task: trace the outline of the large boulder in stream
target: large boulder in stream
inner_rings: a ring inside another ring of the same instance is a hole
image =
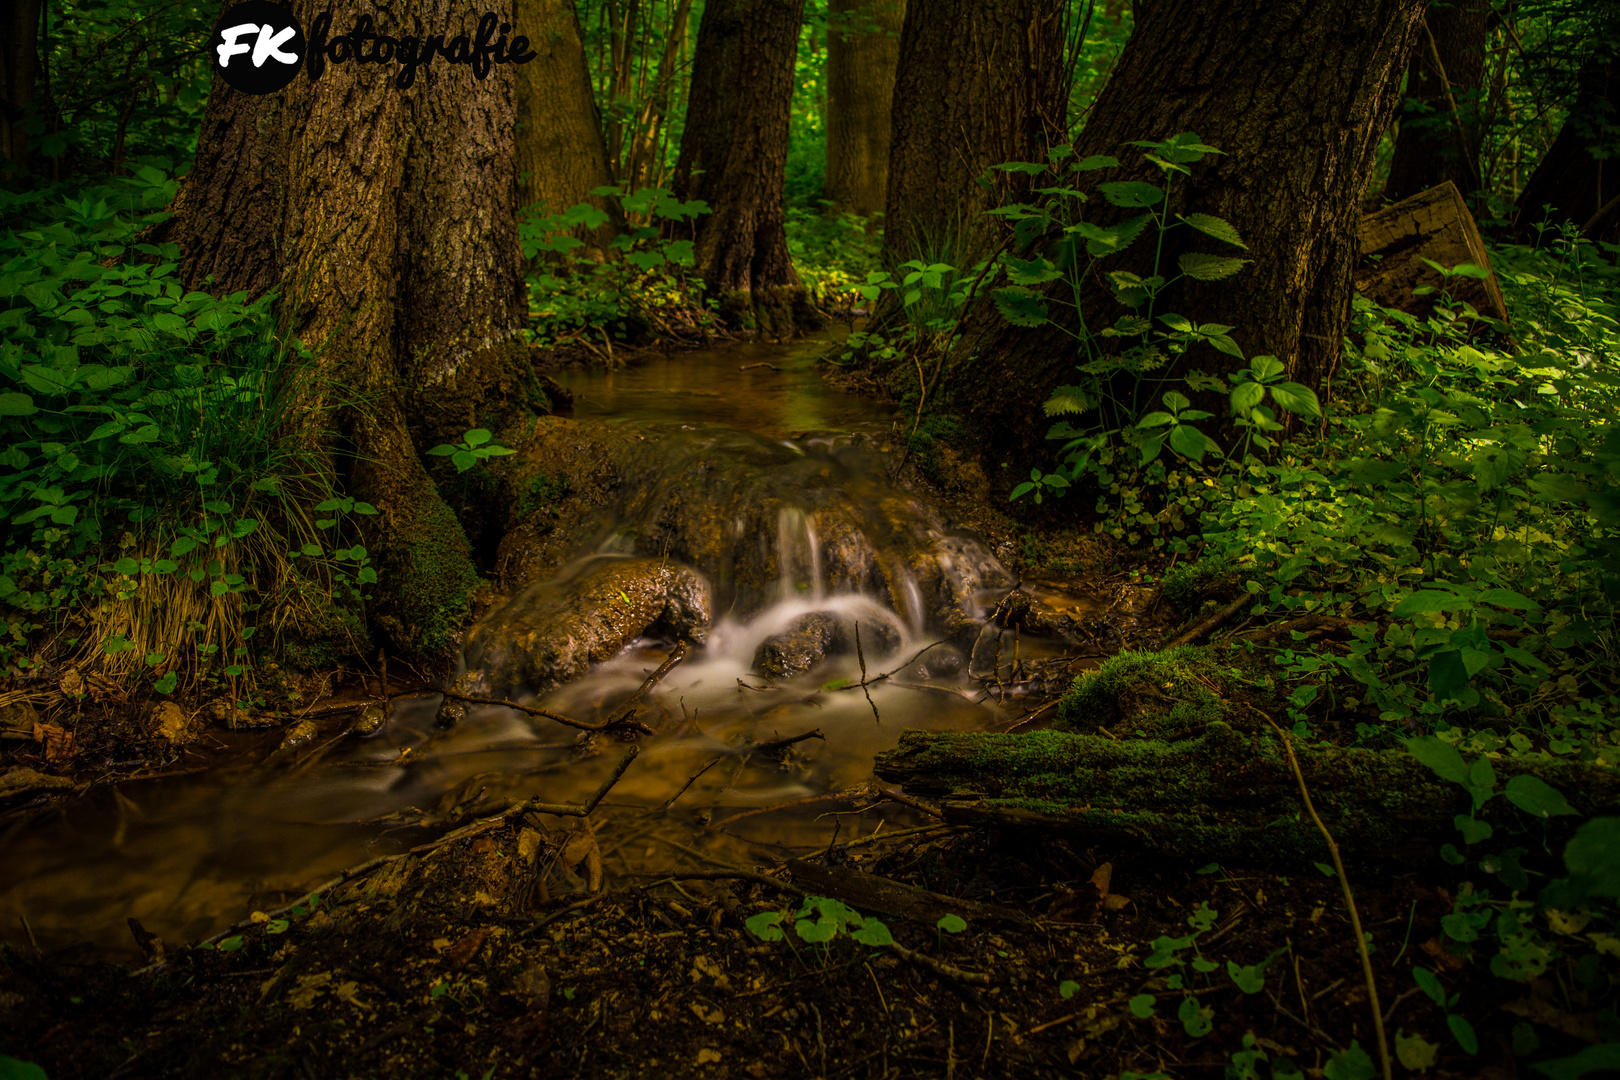
[[[636,638],[651,633],[701,644],[712,619],[711,590],[703,577],[689,568],[655,559],[610,558],[593,561],[571,579],[533,584],[483,620],[470,633],[464,651],[466,671],[450,689],[474,697],[506,698],[520,692],[539,694],[586,674],[591,664],[611,659]],[[465,716],[466,706],[447,697],[439,712],[440,723],[453,723]]]

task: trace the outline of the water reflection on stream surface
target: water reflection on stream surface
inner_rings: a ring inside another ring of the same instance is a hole
[[[368,742],[341,737],[343,720],[324,725],[319,751],[285,763],[263,760],[282,733],[229,733],[218,766],[192,775],[102,787],[52,813],[0,833],[0,936],[21,944],[23,915],[44,948],[87,939],[110,949],[129,949],[128,916],[171,942],[202,938],[252,911],[276,908],[346,867],[423,842],[434,834],[408,824],[413,810],[440,811],[475,796],[539,795],[552,802],[578,802],[597,787],[624,751],[622,743],[500,708],[475,708],[465,722],[449,731],[434,727],[437,695],[398,700],[391,728]],[[824,846],[833,838],[926,820],[896,803],[878,803],[857,816],[826,816],[853,806],[828,800],[741,818],[747,811],[839,792],[870,782],[872,755],[893,745],[901,728],[980,730],[1004,718],[962,671],[913,657],[934,640],[912,612],[890,613],[865,596],[818,596],[819,587],[787,595],[743,620],[719,612],[707,641],[657,685],[640,718],[657,731],[592,822],[608,876],[667,868],[682,858],[659,837],[741,862]],[[823,344],[758,344],[679,356],[613,372],[571,372],[560,379],[576,394],[576,416],[609,416],[632,423],[724,425],[781,440],[812,430],[879,429],[887,423],[887,410],[823,385],[812,364]],[[866,655],[870,674],[897,672],[863,694],[857,657],[836,656],[802,677],[769,682],[751,671],[756,648],[765,637],[812,609],[891,627],[890,649]],[[605,719],[668,654],[669,644],[643,639],[584,678],[540,698],[544,706],[582,720]],[[794,743],[784,762],[749,753],[757,744],[814,730],[824,736]],[[668,813],[659,809],[703,769]]]

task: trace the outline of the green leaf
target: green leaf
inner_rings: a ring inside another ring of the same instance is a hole
[[[1014,286],[994,290],[993,297],[999,311],[1006,320],[1014,325],[1029,327],[1041,325],[1048,321],[1048,309],[1043,298],[1027,289]]]
[[[1415,981],[1424,994],[1439,1006],[1444,1007],[1446,999],[1444,990],[1436,976],[1428,969],[1420,967],[1415,967],[1412,972]]]
[[[1182,273],[1195,280],[1204,281],[1215,281],[1224,279],[1237,273],[1249,260],[1198,253],[1184,253],[1178,257],[1178,265]]]
[[[967,929],[967,922],[960,916],[953,913],[941,917],[936,924],[939,929],[945,932],[954,934],[959,933]]]
[[[1121,207],[1154,207],[1164,200],[1164,192],[1156,185],[1141,181],[1116,181],[1099,184],[1099,189],[1110,204]]]
[[[1620,1070],[1620,1043],[1609,1042],[1586,1047],[1572,1056],[1532,1064],[1530,1068],[1554,1080],[1580,1080],[1584,1077]]]
[[[1358,1040],[1353,1040],[1349,1048],[1331,1055],[1322,1072],[1327,1080],[1374,1080],[1377,1071],[1370,1057],[1360,1046]]]
[[[469,446],[476,447],[484,444],[490,441],[493,437],[491,432],[485,429],[473,429],[466,432],[464,436],[465,443]]]
[[[47,1080],[47,1073],[39,1065],[0,1055],[0,1080]]]
[[[1564,849],[1565,868],[1583,885],[1588,895],[1599,896],[1620,897],[1620,817],[1601,817],[1583,823]]]
[[[824,917],[813,921],[807,918],[800,918],[794,925],[796,932],[801,939],[812,944],[829,942],[836,936],[840,928],[838,922]]]
[[[745,927],[762,941],[771,942],[783,940],[785,936],[780,926],[784,918],[783,912],[760,912],[745,920]]]
[[[1504,795],[1514,805],[1525,812],[1544,819],[1554,816],[1579,814],[1559,791],[1538,778],[1524,773],[1510,779],[1504,788]]]
[[[1263,401],[1266,390],[1262,384],[1251,381],[1245,381],[1234,387],[1230,393],[1231,408],[1234,415],[1252,409]]]
[[[1440,1048],[1439,1044],[1429,1043],[1418,1034],[1406,1035],[1403,1030],[1398,1029],[1395,1038],[1395,1047],[1396,1057],[1405,1068],[1417,1071],[1426,1070],[1434,1065]]]
[[[1074,171],[1078,172],[1091,171],[1107,168],[1115,168],[1119,166],[1119,162],[1115,157],[1104,155],[1091,155],[1074,165]]]
[[[448,444],[441,444],[429,449],[426,453],[430,456],[449,456],[458,452],[458,447]]]
[[[1295,414],[1309,418],[1320,417],[1320,403],[1314,391],[1300,383],[1286,382],[1270,386],[1272,398],[1281,407]]]
[[[1063,275],[1050,260],[1040,257],[1026,261],[1008,256],[1006,262],[1009,278],[1015,285],[1026,286],[1036,286],[1059,278]]]
[[[264,929],[266,934],[279,934],[284,932],[291,927],[290,921],[283,919],[271,920],[266,924]]]
[[[1071,980],[1065,980],[1060,983],[1059,989],[1060,995],[1065,1000],[1071,999],[1081,988],[1078,982]]]
[[[858,943],[872,947],[882,947],[894,944],[894,940],[891,933],[885,924],[877,918],[868,916],[864,920],[862,925],[850,934],[851,938]]]
[[[1195,995],[1184,998],[1178,1010],[1178,1016],[1187,1035],[1192,1038],[1200,1038],[1209,1033],[1213,1028],[1212,1020],[1213,1010],[1201,1007]]]
[[[37,410],[30,395],[22,393],[6,393],[0,395],[0,416],[24,416],[34,414]]]
[[[1168,440],[1172,449],[1195,462],[1200,462],[1206,453],[1218,452],[1219,447],[1201,431],[1187,424],[1178,424],[1170,430]]]
[[[239,950],[244,946],[244,938],[238,934],[224,939],[217,944],[217,948],[221,951],[228,952]]]
[[[1462,834],[1464,843],[1470,845],[1488,840],[1493,834],[1493,827],[1487,822],[1478,820],[1468,815],[1456,815],[1453,822]]]
[[[1180,216],[1181,220],[1199,231],[1240,248],[1246,248],[1235,227],[1223,219],[1210,215],[1199,213]]]
[[[1106,227],[1083,222],[1071,227],[1074,233],[1086,239],[1086,250],[1094,259],[1126,250],[1137,240],[1152,220],[1151,215],[1144,214],[1136,216]]]
[[[1234,961],[1228,960],[1226,964],[1228,975],[1236,986],[1245,994],[1256,994],[1264,987],[1264,977],[1263,968],[1258,965],[1243,966],[1237,965]]]
[[[1456,1014],[1448,1014],[1446,1023],[1462,1049],[1471,1055],[1477,1054],[1479,1047],[1477,1036],[1469,1022],[1461,1016]]]
[[[1132,997],[1128,1003],[1128,1007],[1133,1016],[1139,1019],[1145,1019],[1151,1017],[1154,1013],[1156,1000],[1153,994],[1144,993]]]
[[[1414,758],[1431,769],[1443,779],[1466,785],[1469,779],[1469,770],[1461,755],[1454,746],[1433,735],[1427,735],[1406,740],[1405,745]]]
[[[1462,609],[1466,609],[1472,606],[1471,601],[1463,599],[1453,593],[1437,590],[1417,590],[1410,594],[1394,606],[1393,614],[1398,617],[1407,617],[1415,614]]]
[[[1541,610],[1541,605],[1517,592],[1503,588],[1491,588],[1481,593],[1475,600],[1479,603],[1488,603],[1498,607],[1520,610]]]
[[[1249,371],[1254,378],[1261,382],[1268,382],[1284,373],[1285,367],[1277,357],[1269,355],[1253,356],[1249,362]]]

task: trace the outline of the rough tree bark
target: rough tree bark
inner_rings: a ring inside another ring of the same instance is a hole
[[[1138,5],[1134,31],[1075,145],[1076,156],[1115,155],[1122,167],[1084,174],[1099,181],[1161,178],[1128,142],[1190,132],[1223,151],[1177,182],[1171,213],[1206,212],[1233,223],[1254,263],[1226,281],[1202,283],[1184,279],[1161,294],[1155,310],[1236,326],[1231,335],[1248,355],[1278,356],[1292,380],[1317,388],[1336,363],[1349,315],[1361,209],[1380,137],[1391,121],[1422,0],[1156,0]],[[1051,323],[1027,329],[1007,324],[986,295],[976,300],[942,369],[938,399],[995,437],[997,458],[1040,459],[1046,423],[1040,406],[1055,386],[1072,380],[1077,353],[1073,338]],[[1087,282],[1081,303],[1092,329],[1110,326],[1124,312],[1098,277]],[[1175,268],[1181,251],[1209,251],[1219,244],[1185,227],[1166,235],[1159,265]],[[1156,245],[1141,241],[1103,268],[1151,274]],[[1087,204],[1085,220],[1106,224],[1139,210],[1115,210],[1096,197]],[[1231,358],[1194,349],[1183,362],[1219,373],[1232,366]]]
[[[1409,104],[1398,133],[1384,196],[1395,202],[1450,180],[1466,195],[1481,187],[1477,171],[1478,127],[1478,99],[1483,83],[1492,9],[1488,0],[1435,0],[1428,9],[1413,46],[1407,72],[1405,99]]]
[[[41,0],[14,0],[0,16],[0,158],[10,163],[3,167],[5,175],[26,170],[27,154],[27,136],[22,126],[26,110],[33,100],[39,64],[38,33],[41,20]]]
[[[1069,83],[1064,58],[1065,3],[1060,0],[913,0],[908,4],[900,41],[885,210],[884,261],[892,267],[911,258],[924,257],[968,268],[993,247],[991,221],[982,214],[1010,196],[1004,182],[987,191],[975,182],[990,166],[1007,161],[1044,161],[1047,147],[1064,134]]]
[[[546,214],[557,214],[584,202],[616,216],[616,211],[606,198],[589,194],[594,189],[613,184],[613,180],[574,4],[569,0],[514,0],[515,25],[533,42],[534,60],[517,68],[516,114],[519,125],[516,141],[520,209],[542,201]],[[579,237],[604,249],[618,230],[612,219],[595,230],[580,230]]]
[[[161,238],[179,243],[187,285],[221,293],[282,287],[281,324],[314,352],[317,366],[298,385],[300,437],[353,496],[378,507],[364,538],[381,578],[371,618],[407,656],[429,662],[450,653],[477,581],[466,535],[424,466],[422,452],[475,426],[490,427],[533,396],[526,351],[514,338],[525,317],[521,256],[516,238],[513,87],[509,68],[476,81],[468,65],[424,67],[409,90],[394,87],[395,65],[349,63],[330,65],[317,83],[301,75],[281,93],[251,97],[215,81],[195,161]],[[359,14],[372,14],[379,34],[473,33],[477,17],[447,0],[414,3],[407,14],[349,0],[333,5],[333,33],[346,32]],[[293,9],[307,29],[325,2],[294,0]],[[497,2],[493,12],[509,23],[512,15]]]
[[[839,209],[865,217],[884,211],[891,136],[891,108],[899,55],[899,40],[906,0],[833,0],[829,5],[826,72],[827,98],[824,196]]]
[[[1612,153],[1620,120],[1620,64],[1592,58],[1581,69],[1576,98],[1559,133],[1520,193],[1514,231],[1522,242],[1536,242],[1538,224],[1558,225],[1570,222],[1593,239],[1612,242],[1620,238],[1620,167]]]
[[[673,185],[680,197],[705,201],[713,211],[695,221],[695,262],[709,296],[720,299],[722,315],[740,321],[750,306],[757,321],[778,332],[816,321],[791,261],[784,225],[785,176],[795,56],[805,0],[709,0],[698,31],[686,117]]]

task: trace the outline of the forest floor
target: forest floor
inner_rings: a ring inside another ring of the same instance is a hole
[[[378,867],[296,908],[234,930],[215,947],[170,949],[135,971],[65,951],[42,956],[23,949],[0,952],[0,1048],[42,1065],[50,1077],[643,1077],[957,1077],[1274,1075],[1233,1069],[1254,1053],[1292,1059],[1310,1077],[1353,1039],[1374,1050],[1366,991],[1337,882],[1310,868],[1193,867],[1070,837],[945,827],[883,841],[834,846],[801,868],[725,866],[705,861],[656,881],[572,881],[575,892],[548,896],[563,841],[541,821],[500,820]],[[1351,869],[1390,1033],[1445,1044],[1429,1076],[1516,1077],[1506,1031],[1513,1016],[1552,1015],[1574,1006],[1531,998],[1445,952],[1438,928],[1452,901],[1442,889],[1396,864],[1364,864]],[[744,925],[749,916],[799,907],[797,876],[870,895],[873,874],[885,878],[883,906],[923,917],[886,919],[899,950],[838,937],[823,947],[787,936],[768,943]],[[1400,957],[1421,950],[1475,1015],[1503,1008],[1503,1024],[1484,1027],[1478,1056],[1464,1056],[1446,1036],[1445,1013],[1395,972]],[[1196,937],[1191,966],[1143,967],[1158,938]],[[1225,977],[1228,966],[1266,965],[1252,994]],[[966,929],[948,934],[934,925],[940,917],[965,912]],[[1168,986],[1178,972],[1197,997]]]

